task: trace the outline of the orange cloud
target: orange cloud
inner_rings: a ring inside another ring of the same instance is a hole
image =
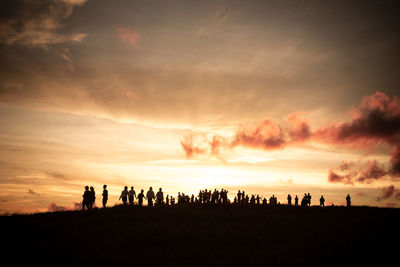
[[[140,37],[140,35],[139,34],[132,31],[129,27],[125,27],[117,25],[117,26],[114,27],[118,34],[118,39],[122,41],[124,43],[130,45],[134,45],[139,41]]]

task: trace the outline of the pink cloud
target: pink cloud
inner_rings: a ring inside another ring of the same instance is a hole
[[[130,45],[134,45],[140,40],[140,36],[139,34],[132,31],[129,27],[124,27],[118,25],[113,28],[117,31],[118,35],[118,39],[122,41],[124,43]]]
[[[260,123],[256,127],[252,129],[246,128],[248,129],[243,128],[238,131],[234,139],[231,144],[232,147],[235,147],[239,145],[247,147],[260,148],[266,150],[282,149],[286,146],[286,142],[284,138],[284,133],[281,127],[270,120],[266,119]]]
[[[328,175],[328,181],[334,183],[352,184],[356,183],[371,183],[377,180],[389,178],[395,182],[400,176],[400,100],[396,95],[392,98],[381,92],[377,93],[364,97],[359,105],[350,109],[351,119],[345,122],[335,123],[312,130],[304,112],[296,112],[289,115],[287,119],[288,127],[283,127],[269,119],[265,119],[253,127],[241,126],[233,138],[229,139],[219,136],[214,136],[212,140],[208,142],[211,151],[210,155],[219,157],[221,147],[233,149],[238,146],[267,150],[278,150],[301,143],[312,142],[344,146],[351,148],[371,149],[379,145],[384,144],[392,148],[390,166],[386,167],[375,160],[356,165],[351,162],[344,162],[336,169],[330,169]],[[192,146],[191,139],[180,142],[188,158],[192,157],[196,154],[205,154],[207,150]]]
[[[205,152],[205,150],[198,147],[193,144],[193,139],[194,135],[192,134],[187,134],[189,135],[185,136],[184,140],[181,141],[181,146],[185,153],[187,159],[189,159],[195,156],[195,155],[204,154]]]

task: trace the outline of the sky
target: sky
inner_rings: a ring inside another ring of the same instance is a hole
[[[323,194],[327,205],[344,205],[346,195],[351,194],[353,204],[384,207],[400,207],[400,50],[399,17],[400,5],[399,1],[368,1],[289,0],[273,1],[239,0],[226,1],[162,0],[156,1],[86,0],[6,0],[0,2],[0,213],[20,213],[80,208],[84,186],[94,186],[99,207],[103,183],[108,185],[110,206],[119,203],[118,198],[124,186],[134,186],[135,190],[162,187],[165,195],[196,194],[202,189],[227,189],[231,201],[238,190],[268,198],[273,194],[284,204],[288,194],[301,196],[309,192],[313,196],[312,204],[316,204]]]

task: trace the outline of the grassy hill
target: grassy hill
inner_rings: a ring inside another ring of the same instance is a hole
[[[372,263],[379,265],[395,260],[397,263],[398,244],[400,233],[400,209],[361,207],[328,207],[324,208],[314,207],[307,208],[282,206],[272,207],[200,206],[175,206],[173,207],[142,208],[136,207],[117,207],[87,211],[75,211],[5,216],[0,217],[0,224],[4,232],[2,240],[6,246],[4,255],[19,252],[20,257],[16,258],[17,262],[65,264],[82,265],[89,263],[114,265],[125,264],[141,264],[146,263],[150,266],[193,265],[233,265],[237,266],[262,265],[317,265],[321,266]]]

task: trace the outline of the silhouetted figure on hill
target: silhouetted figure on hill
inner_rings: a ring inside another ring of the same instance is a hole
[[[129,187],[125,186],[123,191],[122,191],[120,196],[119,199],[120,200],[122,199],[123,204],[125,205],[127,204],[128,192],[128,188]]]
[[[305,193],[302,199],[301,204],[302,207],[306,207],[308,204],[308,197],[306,193]]]
[[[89,204],[89,208],[92,209],[95,202],[96,196],[95,198],[95,193],[94,188],[92,185],[90,188],[90,197]]]
[[[160,205],[164,203],[164,198],[162,190],[162,188],[159,188],[159,190],[156,195],[156,205]]]
[[[324,207],[325,200],[323,196],[321,194],[320,202],[320,206],[323,207]]]
[[[349,207],[351,206],[351,198],[349,194],[348,194],[346,198],[346,206]]]
[[[291,206],[292,204],[292,198],[290,194],[288,194],[287,198],[288,202],[288,206]]]
[[[193,193],[191,196],[191,201],[190,201],[193,205],[195,202],[195,198]]]
[[[237,202],[240,203],[241,203],[242,196],[240,190],[239,190],[237,194]]]
[[[214,189],[214,192],[212,194],[211,202],[215,204],[216,202],[217,204],[219,194],[217,190],[218,189]]]
[[[136,194],[133,186],[132,186],[128,193],[129,203],[131,206],[134,205],[134,199],[136,196]]]
[[[249,196],[247,195],[246,194],[245,201],[244,200],[245,204],[248,204],[249,202]]]
[[[102,202],[103,208],[105,208],[108,200],[108,190],[106,189],[107,187],[107,185],[103,185]]]
[[[172,196],[170,196],[170,199],[171,205],[175,205],[175,198]]]
[[[278,205],[277,204],[277,198],[273,195],[272,195],[269,200],[269,204],[272,206]]]
[[[138,204],[141,208],[143,205],[143,199],[145,198],[144,194],[144,190],[142,188],[141,191],[137,196],[138,200]]]
[[[311,197],[310,193],[308,193],[307,198],[307,202],[308,206],[311,206]]]
[[[242,194],[242,202],[245,203],[246,203],[245,195],[245,191],[243,189]],[[248,200],[247,201],[248,203]]]
[[[295,206],[298,206],[298,196],[296,194],[295,199]]]
[[[169,195],[167,195],[166,198],[166,206],[169,206],[170,202]]]
[[[256,196],[252,195],[250,200],[250,204],[253,205],[255,204],[255,197]]]
[[[262,204],[263,206],[267,205],[267,199],[265,198],[263,198]]]
[[[89,186],[85,186],[85,190],[83,195],[82,198],[83,196],[82,206],[82,210],[86,209],[85,208],[85,206],[88,210],[90,206],[90,195]]]
[[[154,191],[153,192],[152,187],[150,187],[146,194],[146,196],[148,203],[148,207],[153,207],[153,199],[155,198]]]

